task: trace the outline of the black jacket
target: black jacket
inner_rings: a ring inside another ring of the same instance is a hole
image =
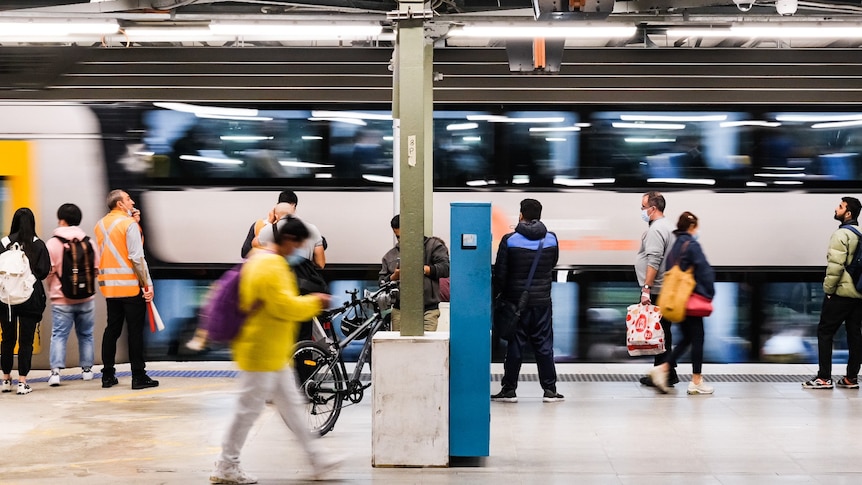
[[[551,287],[553,280],[553,269],[557,264],[559,256],[559,249],[557,237],[553,232],[549,232],[544,224],[539,220],[519,222],[513,233],[505,234],[500,243],[494,269],[494,284],[495,294],[502,293],[506,300],[516,304],[525,289],[530,270],[540,241],[544,240],[543,247],[529,291],[529,306],[546,306],[551,304]]]

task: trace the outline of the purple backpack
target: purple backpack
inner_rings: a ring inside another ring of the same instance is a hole
[[[215,282],[213,287],[208,293],[200,312],[199,328],[206,330],[208,340],[221,343],[228,343],[237,337],[243,324],[250,314],[240,310],[239,296],[240,272],[243,264],[238,264],[227,271]]]

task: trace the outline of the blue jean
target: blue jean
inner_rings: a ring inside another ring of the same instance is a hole
[[[80,364],[82,368],[92,367],[94,363],[94,341],[95,301],[93,300],[76,304],[66,305],[52,304],[52,318],[53,322],[50,351],[50,365],[52,369],[60,369],[65,368],[67,341],[73,325],[77,334]]]

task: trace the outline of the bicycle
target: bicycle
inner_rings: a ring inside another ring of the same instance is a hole
[[[322,436],[332,430],[343,407],[360,403],[365,391],[372,383],[361,381],[361,373],[365,364],[370,361],[372,338],[377,331],[389,325],[392,301],[397,294],[397,282],[388,282],[372,293],[366,290],[362,299],[358,298],[359,290],[349,291],[350,300],[341,306],[324,312],[312,320],[313,340],[297,342],[293,355],[300,391],[306,399],[306,411],[310,431]],[[344,351],[351,342],[366,338],[352,372],[349,376],[344,359]],[[337,316],[342,316],[341,329],[345,336],[339,340],[332,323]]]

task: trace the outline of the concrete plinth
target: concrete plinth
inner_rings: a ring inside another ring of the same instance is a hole
[[[379,332],[373,337],[372,358],[373,403],[372,418],[372,467],[444,467],[449,465],[449,334],[445,332],[431,332],[419,337],[401,337],[399,332]]]

